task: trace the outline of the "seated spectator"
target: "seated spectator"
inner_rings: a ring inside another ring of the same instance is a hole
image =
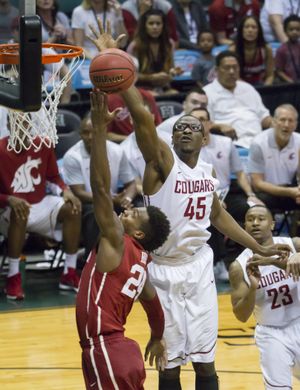
[[[27,150],[23,149],[20,153],[7,150],[8,137],[0,139],[0,208],[2,208],[0,215],[0,232],[7,237],[8,271],[5,292],[8,299],[19,300],[24,298],[21,276],[19,269],[19,261],[24,245],[26,232],[34,232],[53,239],[61,240],[61,230],[57,231],[57,223],[62,224],[62,236],[66,257],[64,270],[60,280],[59,287],[64,290],[78,290],[79,278],[76,273],[77,251],[79,242],[80,230],[81,204],[62,180],[59,175],[54,149],[43,146],[37,152],[32,146]],[[53,194],[46,195],[46,181],[52,183]]]
[[[287,17],[291,15],[295,15],[300,16],[300,11],[299,0],[265,0],[264,4],[261,10],[260,17],[260,21],[262,25],[265,40],[268,42],[279,42],[284,43],[288,41],[288,37],[285,32],[283,22]]]
[[[284,20],[284,30],[288,38],[288,41],[284,43],[277,49],[275,58],[276,72],[280,80],[290,83],[296,82],[296,81],[300,82],[300,21],[300,17],[296,15],[291,15]]]
[[[95,219],[94,214],[92,200],[93,200],[90,182],[90,155],[93,133],[91,115],[89,112],[81,122],[80,133],[82,139],[69,149],[63,158],[63,172],[65,181],[69,185],[73,192],[81,201],[83,206],[82,219],[82,228],[83,244],[85,248],[86,258],[90,251],[95,244],[99,234],[98,226]],[[113,199],[115,211],[119,212],[124,208],[131,208],[133,200],[137,194],[134,174],[120,146],[110,141],[107,141],[107,150],[111,173],[111,191]],[[120,183],[125,187],[122,191],[118,192]]]
[[[121,95],[117,94],[108,94],[108,105],[109,111],[113,111],[117,108],[121,109],[113,120],[108,126],[108,130],[107,137],[111,141],[119,143],[125,140],[129,134],[131,134],[133,130],[133,123],[129,112]],[[145,105],[147,106],[154,116],[154,120],[157,127],[162,121],[161,115],[159,109],[153,96],[150,92],[141,88],[137,88],[142,96]]]
[[[52,43],[73,44],[72,30],[71,29],[69,19],[64,13],[58,10],[58,4],[56,0],[37,0],[36,5],[36,12],[40,17],[42,29],[42,41]]]
[[[212,4],[210,5],[208,10],[210,22],[211,29],[216,35],[218,45],[228,45],[232,44],[235,38],[236,34],[237,27],[239,23],[243,16],[248,15],[254,15],[259,18],[260,9],[259,0],[213,0]]]
[[[15,19],[19,14],[19,13],[18,9],[11,5],[11,4],[10,0],[1,0],[0,5],[0,44],[4,44],[8,42],[12,37],[11,28],[11,24],[14,18]]]
[[[242,20],[238,27],[235,42],[229,49],[234,51],[238,55],[240,64],[240,73],[241,79],[253,85],[272,85],[274,78],[274,63],[272,50],[270,46],[266,44],[264,39],[261,25],[258,19],[254,16],[245,16]]]
[[[157,9],[150,9],[140,17],[137,30],[134,39],[127,48],[127,52],[137,58],[139,62],[139,71],[136,85],[149,90],[155,95],[173,94],[179,92],[171,88],[171,78],[181,72],[179,68],[174,68],[173,57],[174,43],[169,37],[166,18],[163,12]]]
[[[139,19],[142,14],[150,9],[158,9],[162,11],[166,16],[170,37],[177,45],[178,38],[176,28],[176,21],[175,16],[169,1],[163,0],[127,0],[121,5],[125,26],[128,34],[129,42],[133,40]]]
[[[200,88],[213,80],[215,75],[214,72],[215,62],[215,58],[212,53],[212,49],[214,48],[215,44],[215,38],[213,33],[209,30],[203,30],[198,34],[197,45],[201,52],[201,56],[195,63],[193,67],[191,77],[197,84]]]
[[[276,108],[274,115],[273,127],[263,132],[254,138],[250,148],[249,163],[249,170],[253,187],[257,193],[257,196],[272,210],[276,209],[285,210],[292,210],[300,208],[300,187],[296,182],[296,175],[300,165],[299,157],[300,143],[300,134],[294,132],[297,127],[298,113],[294,106],[287,104],[283,104]]]
[[[256,197],[246,174],[243,168],[242,163],[237,149],[230,138],[210,133],[212,125],[209,114],[206,108],[194,108],[190,114],[200,119],[204,126],[205,132],[205,140],[200,153],[200,158],[205,161],[213,165],[218,180],[220,184],[217,193],[221,202],[226,209],[233,217],[238,222],[242,225],[246,213],[249,208],[249,204],[263,204]],[[224,281],[228,281],[228,274],[223,260],[226,254],[224,240],[224,236],[215,228],[211,226],[210,231],[212,235],[208,243],[212,248],[214,252],[215,274],[216,278]],[[233,172],[236,176],[237,185],[232,185],[231,176]]]
[[[222,51],[216,58],[216,69],[217,77],[214,81],[203,88],[207,94],[208,100],[208,110],[214,122],[227,124],[233,127],[237,135],[236,145],[249,149],[253,137],[261,132],[263,128],[270,128],[272,119],[268,110],[264,105],[260,96],[253,86],[239,79],[240,70],[238,58],[235,53],[228,51]]]
[[[197,43],[197,39],[199,32],[208,28],[208,24],[201,0],[169,0],[172,6],[173,11],[176,17],[176,24],[177,32],[179,39],[179,48],[185,49],[198,50]]]
[[[121,9],[121,6],[117,0],[112,0],[108,1],[102,0],[83,0],[81,4],[73,9],[71,24],[73,31],[73,37],[75,45],[83,47],[87,59],[91,59],[98,54],[98,50],[92,42],[86,37],[90,35],[90,25],[94,27],[97,32],[98,28],[97,18],[100,18],[104,27],[108,19],[110,22],[112,34],[115,38],[122,34],[126,34],[126,29],[124,25],[123,17]],[[126,41],[121,42],[125,45]]]

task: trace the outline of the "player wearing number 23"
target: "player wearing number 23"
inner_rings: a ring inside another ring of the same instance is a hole
[[[204,129],[202,123],[193,115],[185,115],[177,120],[173,128],[173,145],[172,149],[158,137],[152,115],[144,106],[143,101],[137,89],[133,85],[127,90],[120,93],[127,106],[133,119],[137,142],[146,163],[143,181],[143,189],[147,203],[159,207],[167,216],[171,224],[171,232],[165,243],[153,253],[153,260],[148,266],[150,280],[155,286],[164,311],[165,321],[164,337],[166,341],[168,356],[168,364],[165,370],[159,372],[159,390],[180,390],[180,366],[191,360],[196,376],[196,389],[213,390],[219,389],[214,364],[214,359],[217,336],[218,317],[217,298],[213,272],[213,256],[211,248],[206,244],[209,237],[207,229],[211,222],[225,235],[256,252],[269,255],[281,254],[282,249],[288,249],[287,245],[273,245],[266,247],[260,245],[236,223],[221,205],[215,192],[218,183],[213,175],[212,166],[203,162],[199,158],[200,149],[204,141]],[[93,42],[101,50],[110,47],[116,47],[117,43],[100,25],[100,34],[96,32]]]
[[[283,260],[276,257],[266,258],[261,258],[253,254],[250,249],[245,249],[231,265],[229,275],[232,288],[231,295],[234,314],[241,321],[246,322],[253,312],[257,323],[255,334],[255,340],[260,352],[260,362],[266,390],[283,389],[292,389],[292,374],[300,380],[300,283],[299,279],[300,273],[300,237],[272,237],[272,231],[274,223],[271,213],[265,206],[256,205],[248,210],[245,217],[245,228],[261,245],[269,245],[273,243],[288,243],[293,250],[289,258]]]
[[[146,349],[145,357],[152,366],[154,359],[157,369],[163,369],[165,364],[165,347],[162,338],[164,327],[164,315],[154,288],[147,279],[146,267],[149,261],[148,251],[155,249],[162,245],[169,233],[170,225],[166,216],[157,207],[137,208],[123,211],[119,219],[114,212],[110,189],[110,171],[107,157],[106,142],[106,129],[109,122],[114,119],[116,112],[108,113],[106,95],[94,90],[91,94],[91,109],[94,134],[91,152],[90,171],[95,217],[101,231],[101,235],[98,245],[91,253],[83,270],[76,303],[76,318],[82,353],[82,369],[87,389],[100,390],[142,390],[145,377],[144,365],[140,350],[136,342],[124,337],[124,325],[135,299],[139,298],[147,314],[151,332],[151,337]]]

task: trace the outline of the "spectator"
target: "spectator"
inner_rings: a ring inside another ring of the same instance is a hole
[[[293,210],[300,207],[300,186],[296,184],[295,177],[299,166],[300,134],[294,132],[297,126],[298,114],[295,108],[289,104],[285,104],[277,107],[274,114],[273,127],[263,132],[254,138],[250,148],[249,163],[249,172],[251,176],[253,187],[257,192],[257,196],[272,210],[276,209]]]
[[[210,133],[212,125],[209,114],[206,108],[199,107],[194,109],[189,113],[202,121],[205,132],[205,139],[200,152],[200,158],[204,161],[211,164],[214,168],[216,176],[220,183],[217,192],[220,200],[223,204],[229,214],[242,226],[246,213],[249,208],[249,204],[263,203],[256,198],[242,165],[242,162],[235,146],[230,138]],[[209,230],[212,234],[208,242],[212,248],[214,253],[215,275],[217,279],[224,281],[228,281],[228,274],[223,260],[226,254],[224,242],[224,237],[218,230],[211,226]],[[232,185],[231,180],[232,172],[236,175],[237,181],[237,185]]]
[[[212,51],[215,45],[215,38],[213,33],[209,30],[203,30],[198,34],[197,45],[201,52],[201,56],[195,63],[193,67],[191,76],[194,81],[196,81],[197,85],[201,88],[208,83],[212,81],[215,75],[214,73],[215,61],[215,56],[213,56]]]
[[[89,112],[81,122],[80,133],[82,139],[69,149],[63,158],[63,172],[65,181],[70,187],[73,192],[81,201],[83,206],[82,219],[82,230],[83,242],[85,249],[85,253],[87,256],[95,244],[99,233],[98,226],[94,216],[93,200],[90,182],[90,155],[93,136],[93,130],[90,113]],[[107,148],[111,174],[111,193],[114,205],[115,211],[120,212],[121,209],[131,207],[136,194],[135,176],[120,146],[110,141],[107,141]],[[123,192],[118,192],[120,184],[124,186]]]
[[[299,0],[275,0],[265,0],[263,7],[260,14],[260,21],[262,25],[263,30],[265,39],[267,42],[271,42],[278,41],[284,43],[288,41],[288,37],[284,29],[283,23],[284,19],[291,15],[295,15],[300,16],[300,5]]]
[[[56,0],[37,0],[36,5],[36,13],[40,16],[42,29],[42,41],[52,43],[73,44],[72,30],[71,29],[69,20],[67,16],[62,12],[58,10],[58,5]]]
[[[266,389],[293,389],[292,374],[300,380],[300,347],[299,343],[300,319],[299,275],[300,265],[300,237],[272,237],[272,230],[275,225],[270,211],[264,207],[253,207],[247,213],[245,220],[245,230],[263,246],[278,243],[285,243],[289,245],[292,252],[287,259],[275,257],[265,259],[253,254],[250,249],[245,249],[232,265],[230,269],[231,297],[233,312],[239,321],[246,322],[253,312],[257,323],[255,330],[255,341],[260,353],[260,364]]]
[[[152,8],[161,10],[166,16],[169,33],[170,37],[177,45],[178,39],[176,28],[176,21],[175,16],[169,1],[163,0],[126,0],[121,6],[125,25],[127,32],[129,40],[131,42],[134,36],[140,16],[145,12]]]
[[[208,28],[206,17],[201,0],[168,0],[172,4],[172,8],[176,17],[176,23],[177,31],[179,38],[179,48],[198,50],[197,43],[197,39],[199,32],[203,30]]]
[[[137,86],[143,87],[150,90],[154,95],[173,94],[179,92],[171,88],[170,84],[172,77],[181,72],[179,68],[174,68],[173,58],[174,42],[169,38],[166,17],[163,12],[157,9],[150,9],[143,14],[140,18],[134,40],[130,44],[127,49],[129,53],[138,59],[139,63],[139,71],[137,81]]]
[[[7,298],[15,300],[24,299],[24,293],[22,287],[21,275],[19,271],[19,259],[24,245],[26,232],[35,232],[47,237],[61,240],[61,230],[57,231],[57,224],[62,223],[63,240],[66,257],[64,270],[60,280],[59,288],[66,290],[78,290],[79,278],[76,273],[77,252],[80,232],[81,204],[59,176],[57,164],[53,148],[43,146],[38,151],[31,146],[28,150],[23,149],[20,153],[7,150],[8,136],[0,140],[0,153],[1,157],[0,172],[0,205],[2,209],[0,217],[0,231],[8,240],[8,272],[5,290]],[[46,180],[53,184],[52,189],[54,194],[46,195]],[[26,138],[23,142],[27,143]]]
[[[11,24],[13,20],[17,17],[19,13],[18,9],[11,5],[11,4],[10,0],[1,0],[0,5],[0,44],[5,44],[12,38],[11,29]]]
[[[240,73],[241,79],[253,85],[272,85],[274,78],[274,63],[272,50],[270,46],[266,44],[264,39],[261,25],[258,19],[254,16],[245,16],[242,20],[238,27],[235,42],[229,49],[235,51],[239,58],[240,66]]]
[[[296,15],[291,15],[284,20],[284,30],[288,38],[288,41],[284,43],[277,49],[276,54],[275,60],[276,70],[278,77],[283,81],[290,83],[300,81],[300,17]]]
[[[89,25],[92,25],[97,31],[98,27],[97,18],[100,18],[104,25],[106,20],[110,21],[113,36],[115,37],[122,33],[126,34],[121,8],[121,6],[117,0],[110,0],[109,2],[104,0],[83,0],[80,6],[75,7],[72,14],[71,23],[73,31],[73,36],[75,45],[80,46],[84,48],[86,59],[92,59],[99,52],[93,45],[87,37],[90,33]],[[125,46],[125,41],[122,42]]]
[[[211,28],[216,35],[217,40],[218,44],[223,45],[228,45],[232,44],[235,38],[237,27],[242,17],[246,15],[254,15],[259,18],[260,9],[259,0],[213,0],[212,4],[210,5],[208,10],[209,14]]]
[[[208,107],[212,120],[218,123],[224,123],[231,126],[235,129],[238,138],[235,144],[245,148],[249,148],[253,137],[261,132],[263,128],[270,128],[272,120],[269,112],[263,104],[259,93],[248,83],[239,80],[240,67],[237,55],[229,51],[222,51],[216,58],[216,67],[217,77],[214,81],[203,88],[207,94],[208,100]]]
[[[119,143],[125,140],[129,134],[131,134],[133,130],[133,123],[129,112],[121,96],[117,94],[108,94],[108,105],[109,111],[113,111],[117,108],[121,109],[119,110],[113,120],[108,126],[108,131],[107,138],[112,141]],[[143,98],[144,103],[147,106],[154,116],[155,125],[159,125],[162,121],[159,109],[153,96],[150,92],[139,87],[139,91]]]

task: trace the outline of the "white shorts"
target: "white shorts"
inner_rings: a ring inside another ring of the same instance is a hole
[[[260,352],[260,362],[265,384],[265,389],[270,390],[280,389],[281,390],[292,390],[292,377],[293,375],[300,380],[300,317],[291,323],[290,325],[283,328],[278,328],[260,325],[257,325],[255,332],[255,340]]]
[[[59,211],[64,204],[64,201],[62,197],[50,195],[46,195],[41,202],[31,205],[26,231],[31,232],[38,233],[44,236],[60,241],[62,240],[62,231],[58,228],[57,223],[57,218]],[[0,215],[0,232],[5,236],[7,236],[8,227],[9,227],[11,207],[6,207]]]
[[[185,364],[190,361],[195,362],[210,363],[214,361],[216,348],[218,325],[218,309],[217,294],[213,270],[213,252],[209,246],[205,245],[197,254],[193,256],[192,261],[184,264],[176,264],[176,258],[173,265],[159,264],[153,261],[149,264],[148,268],[150,280],[156,288],[159,297],[164,311],[165,319],[165,329],[164,336],[167,345],[168,359],[168,363],[167,368],[173,368]]]

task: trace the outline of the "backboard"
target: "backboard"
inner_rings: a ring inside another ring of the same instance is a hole
[[[36,0],[19,0],[19,42],[20,44],[18,65],[16,66],[17,70],[17,76],[10,78],[0,75],[0,104],[9,108],[26,112],[38,111],[41,106],[41,98],[42,90],[41,85],[42,81],[41,36],[41,26],[40,19],[36,14]],[[1,60],[1,44],[0,47],[0,64],[4,64]]]

